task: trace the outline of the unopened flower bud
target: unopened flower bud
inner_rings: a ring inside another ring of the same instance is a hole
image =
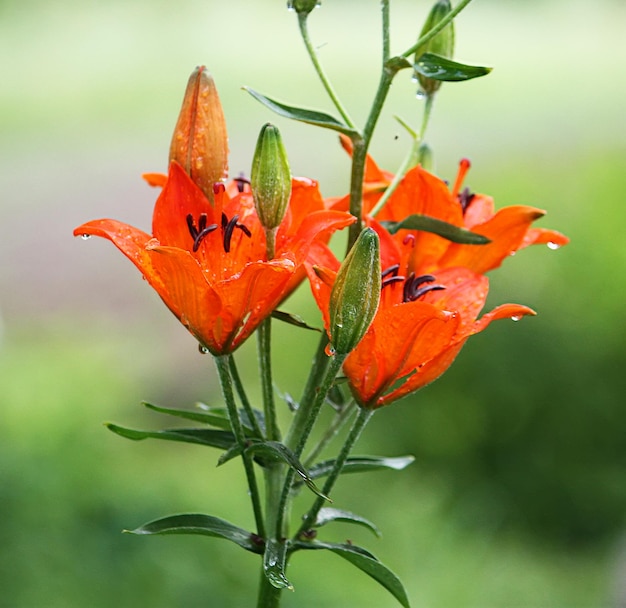
[[[380,245],[377,233],[372,228],[366,228],[361,233],[340,267],[331,292],[329,308],[330,323],[329,330],[331,346],[337,354],[346,354],[355,348],[364,336],[373,320],[379,305],[381,284]]]
[[[202,189],[209,199],[213,201],[213,184],[226,178],[228,167],[228,148],[226,124],[222,108],[214,81],[203,65],[195,69],[189,79],[185,93],[182,106],[171,143],[169,160],[178,162],[184,169],[198,187]]]
[[[251,188],[257,212],[262,225],[267,230],[273,230],[279,226],[285,214],[291,193],[291,175],[286,153],[279,130],[273,124],[267,123],[263,127],[259,135],[252,163],[251,176]]]
[[[419,146],[417,155],[418,157],[418,161],[422,168],[429,172],[433,173],[435,169],[435,165],[433,153],[432,149],[427,143],[423,143]]]
[[[321,0],[289,0],[287,5],[290,10],[295,10],[299,14],[303,14],[307,15],[315,8],[321,4]]]
[[[424,45],[420,46],[415,53],[414,60],[416,64],[421,55],[427,52],[451,59],[454,52],[454,23],[452,21]],[[449,0],[437,0],[433,6],[428,16],[420,34],[420,38],[426,34],[442,20],[452,9],[451,4]],[[429,96],[434,94],[438,90],[441,85],[441,81],[435,80],[416,73],[416,76],[424,93]]]

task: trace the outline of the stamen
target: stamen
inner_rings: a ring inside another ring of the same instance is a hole
[[[382,280],[381,287],[382,290],[385,287],[394,283],[400,282],[404,282],[406,277],[402,276],[392,276],[386,278]]]
[[[415,235],[411,234],[407,234],[402,241],[403,245],[406,245],[411,244],[412,248],[415,244]]]
[[[197,252],[202,241],[206,236],[212,232],[217,229],[217,224],[211,224],[203,229],[194,239],[193,252]],[[206,215],[205,217],[205,224],[206,222]]]
[[[395,264],[390,266],[381,273],[381,279],[383,279],[389,275],[391,274],[395,277],[397,276],[399,269],[400,265],[399,264]]]
[[[465,212],[475,197],[476,195],[470,191],[469,187],[465,187],[458,195],[457,197],[461,206],[463,213]]]
[[[229,222],[228,220],[224,228],[224,220],[226,217],[224,213],[222,218],[223,232],[223,239],[224,249],[227,254],[230,250],[232,235],[235,228],[239,228],[246,236],[251,237],[251,232],[245,225],[236,223],[239,217],[240,216],[234,215]]]
[[[193,240],[193,252],[197,252],[202,241],[208,234],[217,229],[217,225],[213,224],[207,227],[207,213],[203,213],[199,215],[198,226],[196,227],[192,214],[188,214],[186,217],[186,222],[191,236]]]
[[[223,182],[215,182],[213,185],[213,191],[215,195],[220,194],[225,192],[225,186]]]
[[[406,280],[403,291],[403,302],[412,302],[418,299],[430,291],[446,289],[445,287],[437,284],[429,285],[424,285],[424,283],[431,283],[436,280],[434,276],[429,274],[416,277],[412,272]]]
[[[453,197],[457,197],[459,193],[460,189],[468,170],[471,166],[471,162],[465,158],[460,160],[459,166],[459,170],[453,187],[451,192]]]
[[[192,214],[187,214],[186,219],[187,224],[191,237],[195,240],[198,235],[198,231],[195,225]]]
[[[245,190],[245,186],[250,184],[250,180],[244,177],[243,171],[238,177],[234,178],[234,180],[237,184],[238,191],[242,194]]]

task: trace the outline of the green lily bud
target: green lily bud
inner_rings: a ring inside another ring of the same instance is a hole
[[[432,149],[427,143],[421,143],[418,149],[418,161],[422,168],[429,172],[433,173],[435,169],[435,165],[433,153]]]
[[[279,131],[274,125],[267,123],[262,128],[258,139],[252,164],[251,175],[251,188],[257,212],[262,225],[267,230],[273,230],[279,226],[285,214],[291,193],[291,175],[286,153]]]
[[[452,21],[424,45],[420,46],[415,53],[414,61],[416,64],[421,55],[427,52],[451,59],[454,51],[454,23]],[[426,34],[442,20],[452,9],[451,4],[449,0],[437,0],[432,8],[420,33],[420,38]],[[429,96],[433,95],[441,85],[441,81],[435,80],[416,73],[416,76],[424,93]]]
[[[303,14],[307,15],[315,8],[321,4],[321,0],[289,0],[287,5],[290,10],[295,10],[299,14]]]
[[[337,354],[346,354],[355,348],[365,334],[373,320],[379,305],[381,284],[380,244],[377,233],[372,228],[366,228],[361,233],[340,267],[331,292],[329,308],[330,323],[329,330],[331,346]]]

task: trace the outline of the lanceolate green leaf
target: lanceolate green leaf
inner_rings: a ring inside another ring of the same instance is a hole
[[[222,407],[209,408],[207,405],[205,410],[184,410],[173,408],[169,408],[158,406],[145,402],[142,404],[149,409],[160,413],[195,421],[227,430],[230,430],[230,421],[229,421],[226,408]]]
[[[283,461],[297,473],[310,490],[317,495],[330,501],[316,486],[304,466],[290,449],[280,442],[271,441],[254,443],[246,449],[246,452],[277,461]]]
[[[447,58],[431,53],[423,53],[414,65],[414,70],[423,76],[436,80],[452,82],[463,81],[483,76],[491,72],[492,68],[479,66],[472,66],[459,63]]]
[[[123,437],[133,440],[142,440],[150,438],[198,444],[223,449],[229,449],[235,442],[235,437],[231,432],[218,430],[190,428],[184,429],[171,429],[159,431],[147,431],[130,429],[109,423],[106,426],[115,433]]]
[[[349,136],[356,135],[355,131],[332,116],[322,112],[297,107],[284,104],[265,96],[258,92],[248,87],[242,87],[256,99],[272,111],[281,116],[322,127],[341,132]]]
[[[462,244],[483,245],[492,242],[486,237],[468,230],[429,216],[419,214],[415,214],[407,217],[403,220],[399,222],[386,221],[381,223],[392,235],[402,229],[413,230],[419,230],[436,234],[444,238],[453,242]]]
[[[385,469],[400,470],[405,468],[414,461],[414,457],[410,456],[396,457],[392,458],[373,456],[352,456],[347,459],[342,469],[342,473],[351,473]],[[309,474],[312,479],[316,479],[328,475],[334,466],[334,459],[330,459],[316,464],[310,468]]]
[[[314,550],[327,549],[340,556],[371,577],[389,591],[398,601],[405,608],[410,608],[409,601],[405,590],[401,582],[395,574],[375,558],[372,554],[361,548],[355,545],[347,544],[325,543],[317,541],[313,541],[308,543],[302,542],[294,543],[294,550],[299,549],[309,549]]]
[[[158,519],[147,523],[135,529],[126,532],[139,535],[193,534],[222,538],[230,541],[249,551],[256,553],[262,553],[263,549],[262,542],[254,542],[255,535],[227,521],[217,517],[201,514],[179,514]]]
[[[282,311],[274,310],[271,314],[272,317],[276,319],[295,326],[300,328],[314,331],[321,332],[321,329],[308,325],[303,319],[296,315]]]
[[[363,526],[369,529],[377,536],[381,536],[379,529],[369,520],[353,513],[333,508],[322,508],[319,512],[314,523],[314,527],[319,527],[335,521],[339,521],[348,523],[352,523]]]

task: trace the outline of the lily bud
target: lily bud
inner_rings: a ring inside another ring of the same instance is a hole
[[[198,187],[202,189],[209,200],[213,201],[213,184],[226,178],[228,167],[228,148],[226,124],[222,108],[214,81],[203,65],[195,69],[189,79],[178,119],[171,142],[169,160],[178,162],[184,169]]]
[[[415,63],[419,60],[420,56],[426,52],[435,54],[450,59],[453,57],[455,36],[454,31],[454,23],[452,21],[424,45],[420,46],[416,51],[414,59]],[[451,4],[449,0],[437,0],[433,6],[428,16],[420,34],[420,38],[426,34],[442,20],[452,9]],[[441,85],[441,81],[435,80],[416,73],[416,76],[425,94],[431,96],[438,90]]]
[[[433,153],[432,148],[426,143],[421,143],[418,149],[418,161],[422,168],[429,172],[433,173],[435,169],[435,165]]]
[[[307,15],[315,8],[321,4],[321,0],[289,0],[287,5],[290,10],[295,10],[299,14],[303,14]]]
[[[279,226],[285,214],[291,193],[291,175],[286,153],[279,130],[272,124],[266,123],[261,130],[257,143],[252,163],[251,176],[251,188],[258,216],[265,230],[273,230]]]
[[[379,305],[381,284],[380,244],[377,233],[372,228],[366,228],[361,233],[339,269],[330,297],[329,311],[330,321],[329,330],[331,346],[337,354],[347,354],[355,348],[364,336],[373,320]]]

